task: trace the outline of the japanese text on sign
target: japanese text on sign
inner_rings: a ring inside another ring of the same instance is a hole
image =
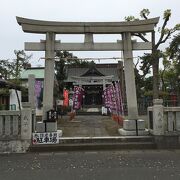
[[[32,139],[33,144],[55,144],[59,143],[59,137],[57,132],[47,132],[45,133],[33,133],[33,141]]]

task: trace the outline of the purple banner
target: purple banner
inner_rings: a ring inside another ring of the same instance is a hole
[[[119,82],[115,82],[114,86],[113,84],[112,84],[107,87],[104,91],[103,96],[104,94],[104,106],[109,109],[112,114],[123,115],[123,109],[122,98],[121,93],[120,84]]]
[[[115,113],[116,111],[116,102],[115,95],[114,86],[112,85],[109,86],[110,98],[110,108],[112,113]]]
[[[103,93],[103,97],[104,105],[106,108],[109,108],[109,101],[108,92],[108,88],[106,88]]]
[[[76,110],[80,109],[82,105],[83,97],[84,93],[84,89],[80,87],[76,86],[74,87],[73,100],[73,109]]]
[[[38,109],[41,108],[42,104],[42,96],[43,86],[43,82],[41,81],[37,81],[36,79],[35,84],[35,90],[36,102],[36,106]]]
[[[120,84],[119,82],[115,82],[115,92],[116,98],[117,110],[117,114],[120,115],[124,115],[123,107],[122,98]]]

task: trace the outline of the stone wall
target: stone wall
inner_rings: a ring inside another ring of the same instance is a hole
[[[3,153],[23,153],[27,152],[28,148],[29,150],[30,142],[32,141],[28,140],[30,141],[26,140],[0,140],[0,154]]]
[[[180,107],[165,107],[161,105],[156,105],[152,107],[148,107],[148,128],[153,135],[164,135],[179,134],[180,136]]]
[[[0,111],[0,153],[13,153],[11,152],[19,153],[23,153],[27,151],[29,147],[31,142],[32,132],[32,125],[33,119],[32,110],[29,108],[25,108],[20,111]]]
[[[158,99],[156,99],[155,101],[154,99],[154,103],[153,107],[148,107],[148,127],[151,134],[154,135],[154,139],[158,149],[175,149],[180,148],[180,107],[164,107],[162,104],[162,100]]]

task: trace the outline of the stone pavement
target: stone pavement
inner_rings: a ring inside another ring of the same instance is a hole
[[[61,129],[63,132],[63,137],[94,137],[113,136],[119,136],[118,130],[121,126],[116,122],[111,119],[112,118],[108,116],[94,115],[77,115],[74,120],[69,120],[69,116],[63,116],[61,120],[60,118],[58,121],[58,129]]]

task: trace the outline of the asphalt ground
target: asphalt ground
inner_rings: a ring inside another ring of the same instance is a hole
[[[165,150],[161,151],[153,150],[146,150],[144,151],[140,150],[136,151],[90,151],[68,152],[60,152],[38,153],[16,154],[8,154],[0,155],[0,180],[68,180],[134,180],[180,180],[180,150],[175,150],[171,151]]]

